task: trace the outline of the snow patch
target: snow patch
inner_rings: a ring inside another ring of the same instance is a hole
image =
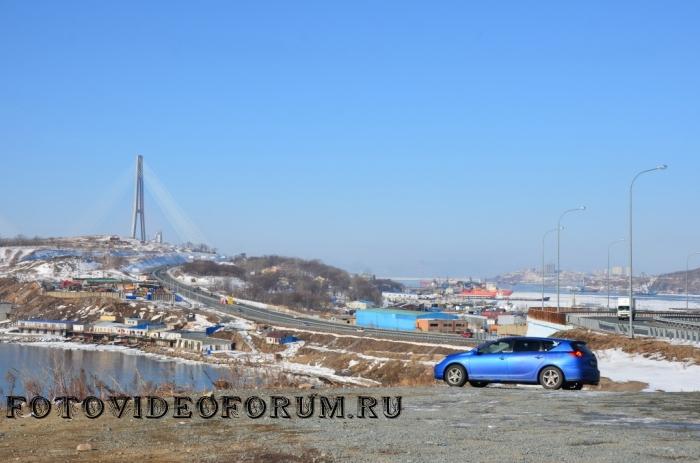
[[[594,352],[598,359],[598,366],[602,377],[606,377],[616,382],[635,381],[645,382],[649,385],[645,391],[685,392],[700,391],[700,367],[692,362],[681,362],[648,358],[638,354],[625,353],[620,349],[608,349]]]

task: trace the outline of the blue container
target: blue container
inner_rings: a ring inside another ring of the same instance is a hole
[[[205,332],[207,336],[210,336],[223,327],[221,326],[223,325],[218,325],[218,324],[213,326],[205,328]]]
[[[438,312],[422,312],[397,309],[365,309],[356,311],[356,325],[364,327],[392,330],[400,330],[411,331],[416,330],[416,321],[423,318],[438,319],[444,319],[449,320],[458,318],[457,316]]]

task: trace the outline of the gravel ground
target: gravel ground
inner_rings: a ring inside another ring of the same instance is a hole
[[[273,419],[266,417],[256,420],[245,417],[230,419],[217,418],[207,421],[197,418],[183,420],[167,417],[160,420],[104,417],[92,421],[82,417],[67,421],[52,415],[43,421],[31,418],[0,419],[0,461],[128,461],[133,459],[146,462],[177,461],[356,462],[421,462],[425,461],[534,462],[564,461],[568,462],[697,461],[700,454],[700,393],[623,393],[588,391],[545,391],[536,387],[449,388],[438,386],[424,388],[336,389],[315,391],[327,396],[345,394],[347,398],[346,415],[355,414],[355,396],[359,394],[375,396],[403,396],[403,412],[397,419],[319,419]],[[266,391],[236,391],[239,396],[268,396]],[[275,391],[277,395],[306,395],[310,391]],[[78,444],[90,444],[92,450],[78,452]]]

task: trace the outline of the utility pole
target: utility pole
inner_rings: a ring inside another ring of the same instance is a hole
[[[651,169],[644,170],[637,173],[631,181],[629,189],[629,270],[629,336],[632,340],[634,337],[633,324],[634,312],[636,312],[636,307],[634,303],[633,282],[633,188],[638,177],[646,173],[663,170],[667,169],[667,165],[663,164]]]
[[[545,232],[542,238],[542,280],[541,303],[541,308],[544,312],[544,303],[545,281],[546,274],[545,267],[545,241],[547,236],[552,233],[558,230],[558,228],[554,228],[549,230]]]
[[[607,262],[606,287],[607,285],[607,309],[610,310],[610,295],[611,291],[610,278],[610,261],[611,247],[618,243],[624,242],[625,240],[624,238],[612,242],[608,245]]]
[[[685,281],[686,303],[686,310],[689,310],[689,262],[691,257],[695,255],[699,255],[700,253],[700,252],[693,252],[688,255],[686,261]]]

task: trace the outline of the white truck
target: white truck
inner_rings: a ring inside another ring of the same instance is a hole
[[[618,320],[629,319],[631,315],[633,321],[635,319],[636,309],[636,301],[634,298],[632,299],[631,310],[630,309],[630,297],[619,297],[617,307],[617,316]]]

